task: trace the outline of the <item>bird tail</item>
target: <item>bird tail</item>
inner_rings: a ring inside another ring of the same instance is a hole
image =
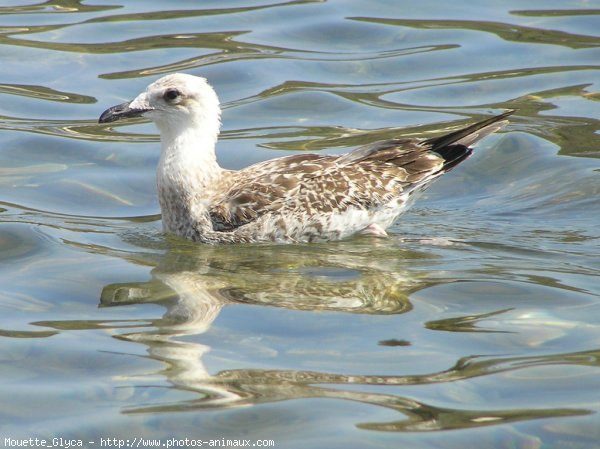
[[[445,135],[429,139],[424,142],[425,145],[430,146],[430,150],[435,152],[444,158],[445,162],[443,171],[447,171],[469,157],[473,150],[469,147],[486,136],[503,128],[509,121],[505,119],[516,111],[510,110],[504,113],[479,122],[467,127]]]

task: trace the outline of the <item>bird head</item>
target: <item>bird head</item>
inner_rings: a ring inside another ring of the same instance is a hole
[[[220,113],[219,100],[214,90],[204,78],[186,74],[176,73],[161,78],[149,85],[145,91],[140,94],[133,100],[112,107],[103,112],[99,119],[99,123],[107,123],[131,117],[146,117],[153,121],[161,131],[168,129],[171,130],[183,127],[192,127],[216,121],[218,131]]]

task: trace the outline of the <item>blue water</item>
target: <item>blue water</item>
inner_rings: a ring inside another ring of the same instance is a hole
[[[38,4],[6,0],[0,7],[0,443],[13,448],[19,438],[41,438],[58,447],[80,442],[85,447],[150,447],[149,438],[167,444],[229,439],[282,448],[465,448],[536,449],[595,448],[600,444],[600,170],[599,119],[600,4],[592,1],[419,2],[395,1],[168,1],[86,2],[57,0]],[[366,143],[397,136],[427,137],[508,109],[517,109],[507,129],[484,140],[470,159],[435,183],[389,231],[389,239],[358,238],[331,244],[206,247],[163,235],[154,184],[159,142],[156,129],[145,121],[98,126],[97,117],[108,107],[132,98],[161,75],[179,71],[207,77],[223,102],[223,130],[218,149],[219,163],[230,169],[298,151],[342,153]]]

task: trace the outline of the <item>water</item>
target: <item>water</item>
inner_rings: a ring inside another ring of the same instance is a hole
[[[390,1],[169,1],[85,2],[58,0],[36,4],[6,0],[0,8],[0,400],[0,444],[11,445],[11,439],[39,437],[64,448],[73,438],[88,447],[117,447],[119,438],[144,448],[139,439],[225,439],[272,440],[278,448],[466,448],[569,448],[591,448],[600,445],[600,287],[599,62],[598,3],[591,1],[420,2]],[[103,109],[131,98],[161,74],[182,71],[207,77],[222,98],[224,131],[218,150],[221,164],[231,169],[296,151],[345,152],[361,144],[399,135],[427,136],[513,107],[518,110],[505,132],[486,139],[471,159],[437,182],[390,231],[390,239],[357,238],[339,243],[291,246],[204,247],[162,235],[154,182],[158,150],[156,130],[146,122],[100,126],[95,122]]]

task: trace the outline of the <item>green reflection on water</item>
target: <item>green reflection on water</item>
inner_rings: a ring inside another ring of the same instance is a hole
[[[598,38],[593,36],[581,35],[553,30],[515,25],[510,23],[458,20],[411,20],[378,18],[352,17],[353,20],[369,21],[391,25],[429,29],[448,29],[471,30],[493,33],[508,41],[527,42],[535,44],[542,44],[563,45],[574,49],[583,48],[595,48],[599,46]],[[581,10],[582,14],[593,16],[598,14],[598,10]]]
[[[600,350],[532,357],[464,357],[448,370],[420,375],[376,375],[331,373],[301,370],[236,369],[210,374],[202,360],[211,348],[204,344],[187,341],[182,337],[208,332],[224,306],[241,302],[294,310],[331,311],[357,313],[398,314],[410,311],[409,293],[432,286],[432,282],[407,272],[404,276],[397,266],[423,257],[417,253],[373,247],[371,242],[331,245],[231,247],[202,247],[173,239],[153,270],[152,281],[111,284],[104,287],[100,301],[102,308],[154,303],[166,308],[165,316],[152,322],[128,321],[39,321],[31,324],[62,331],[103,329],[112,330],[114,338],[147,346],[148,356],[166,366],[158,371],[177,389],[195,394],[198,398],[157,404],[131,407],[122,410],[128,414],[178,412],[265,403],[274,401],[322,398],[352,401],[393,410],[405,416],[398,421],[358,423],[360,429],[405,432],[422,432],[472,428],[542,418],[591,414],[592,410],[571,408],[521,408],[496,410],[492,408],[477,410],[442,408],[395,394],[362,392],[344,386],[369,386],[394,387],[454,382],[534,367],[561,364],[600,368]],[[156,256],[139,258],[138,263],[152,263]],[[475,331],[460,324],[448,330]],[[95,247],[93,251],[108,252],[112,250]],[[493,316],[502,311],[482,315],[478,318]],[[441,322],[435,329],[445,329]],[[140,330],[123,333],[132,328]],[[401,253],[403,262],[397,262]]]

